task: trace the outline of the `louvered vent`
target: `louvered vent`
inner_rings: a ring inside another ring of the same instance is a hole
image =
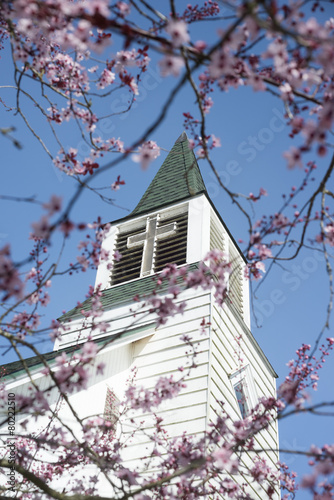
[[[115,285],[157,272],[159,272],[169,263],[173,263],[179,265],[186,263],[187,247],[187,236],[188,214],[183,207],[160,215],[162,216],[155,215],[142,220],[139,226],[134,227],[132,223],[132,230],[122,226],[116,238],[114,250],[121,254],[121,258],[118,262],[114,260],[111,276],[111,285]]]
[[[143,247],[141,246],[133,248],[128,248],[127,243],[129,237],[140,233],[145,230],[145,221],[141,226],[133,230],[125,232],[120,232],[117,236],[115,248],[122,256],[118,262],[114,260],[111,278],[111,284],[114,285],[140,277],[141,265],[142,261]]]
[[[187,213],[184,213],[160,220],[160,225],[166,225],[170,223],[177,223],[176,234],[165,239],[159,240],[156,243],[154,266],[154,271],[157,272],[161,271],[168,263],[172,263],[179,265],[186,263],[187,245],[187,237],[188,215]]]
[[[225,251],[224,239],[224,235],[221,227],[221,230],[213,217],[211,217],[210,224],[210,250],[218,249],[224,251]]]
[[[243,264],[240,256],[237,251],[230,242],[229,249],[229,257],[231,264],[232,271],[230,276],[229,287],[229,296],[233,304],[242,316],[243,314]]]

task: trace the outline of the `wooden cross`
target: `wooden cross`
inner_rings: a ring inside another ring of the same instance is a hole
[[[143,253],[141,269],[141,276],[149,275],[152,271],[153,265],[155,241],[167,238],[172,235],[176,234],[177,224],[176,222],[167,224],[163,226],[157,226],[157,217],[147,218],[146,228],[145,232],[128,237],[127,242],[127,248],[134,248],[143,245]]]

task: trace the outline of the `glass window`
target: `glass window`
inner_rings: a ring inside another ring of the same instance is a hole
[[[235,392],[239,406],[240,411],[243,419],[244,418],[249,414],[249,405],[247,399],[246,391],[244,386],[244,382],[242,379],[241,381],[237,383],[234,387]]]
[[[117,397],[113,391],[108,387],[107,390],[104,410],[104,414],[103,416],[105,420],[110,422],[114,430],[119,417],[119,401]]]
[[[251,369],[249,365],[248,365],[229,376],[231,381],[242,418],[244,418],[248,416],[253,408],[256,406],[258,399],[254,382],[252,375]]]

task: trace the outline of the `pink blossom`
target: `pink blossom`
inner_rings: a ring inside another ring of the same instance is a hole
[[[207,43],[206,42],[202,40],[199,40],[194,43],[194,47],[200,52],[202,52],[206,49],[207,45]]]
[[[71,221],[67,220],[60,225],[60,230],[64,233],[65,237],[68,237],[71,231],[73,231],[75,228],[74,224]]]
[[[150,163],[157,158],[160,154],[160,149],[157,144],[153,141],[148,141],[144,143],[138,149],[138,153],[132,155],[132,159],[136,162],[140,162],[142,169],[147,169]]]
[[[122,258],[122,254],[117,250],[116,250],[113,255],[114,260],[117,262],[119,262]]]
[[[254,40],[257,35],[259,31],[259,27],[254,18],[250,16],[247,16],[246,19],[245,23],[247,27],[250,37],[251,40]]]
[[[221,147],[221,143],[220,139],[213,134],[211,134],[211,136],[212,144],[211,144],[213,148],[217,147]]]
[[[161,75],[165,77],[170,75],[174,76],[178,76],[181,70],[184,66],[184,62],[182,58],[177,56],[167,55],[163,58],[159,62],[160,71]]]
[[[44,307],[46,307],[50,301],[50,296],[46,291],[43,296],[41,296],[39,300],[40,304]]]
[[[334,224],[332,223],[330,223],[326,225],[324,229],[324,232],[326,236],[325,240],[330,246],[334,246]]]
[[[32,223],[31,225],[33,229],[33,234],[32,232],[30,238],[41,240],[46,239],[49,237],[50,233],[51,226],[50,226],[48,217],[46,216],[42,216],[42,218],[37,222]]]
[[[37,271],[35,267],[33,267],[26,276],[26,280],[28,280],[36,277],[37,275]]]
[[[263,262],[261,261],[257,261],[251,264],[248,264],[248,268],[250,275],[253,279],[258,280],[262,278],[262,276],[260,273],[260,271],[264,273],[265,273],[265,266]]]
[[[187,30],[187,23],[181,20],[169,20],[166,27],[166,32],[170,35],[172,39],[172,43],[174,47],[179,47],[186,44],[190,41],[190,37]]]
[[[97,353],[97,345],[93,342],[86,342],[82,350],[82,354],[83,358],[85,361],[89,360],[94,359]]]
[[[213,453],[213,457],[215,461],[215,465],[220,469],[225,470],[230,473],[235,473],[238,468],[238,461],[235,459],[230,458],[232,457],[233,452],[232,450],[227,448],[228,447],[221,447],[221,448]]]
[[[126,2],[122,1],[118,1],[116,4],[116,5],[119,10],[121,15],[124,17],[130,14],[130,7]]]
[[[125,185],[125,181],[121,180],[120,177],[121,176],[118,176],[115,182],[111,184],[111,189],[115,191],[120,189],[121,184],[122,185]]]
[[[99,363],[96,367],[96,374],[99,375],[99,374],[103,375],[104,371],[106,366],[105,363],[101,363],[103,362]]]
[[[77,256],[77,260],[80,265],[81,267],[82,265],[82,270],[85,271],[89,266],[89,260],[84,256]]]
[[[287,160],[289,169],[293,169],[295,166],[299,166],[301,169],[303,165],[301,158],[301,153],[299,149],[295,147],[291,147],[289,151],[285,152],[283,155]]]
[[[292,89],[291,85],[288,83],[284,83],[284,84],[279,87],[279,88],[281,92],[281,96],[283,101],[288,101],[292,99],[293,98]]]
[[[264,259],[271,257],[272,257],[272,252],[270,248],[269,248],[264,244],[259,244],[261,245],[257,245],[258,250],[258,254],[259,258],[263,260]]]
[[[126,481],[127,483],[131,485],[135,485],[139,483],[137,481],[135,477],[139,475],[130,470],[125,468],[122,468],[118,470],[116,474],[122,481]]]
[[[52,195],[50,200],[48,203],[44,203],[43,206],[43,208],[49,212],[49,216],[53,215],[55,213],[60,211],[61,210],[62,202],[62,197],[59,197],[55,195]]]
[[[115,74],[109,70],[105,68],[102,73],[98,82],[97,85],[98,88],[103,89],[113,83],[115,79]]]
[[[229,73],[233,71],[233,64],[234,62],[232,56],[228,53],[225,47],[223,49],[217,50],[213,53],[211,57],[211,61],[209,67],[209,73],[211,77],[217,79],[221,77],[225,74]]]
[[[136,65],[136,61],[137,53],[135,49],[130,50],[132,51],[124,50],[117,52],[115,59],[115,63],[114,70],[116,73],[120,73],[126,71],[126,67],[135,67]]]
[[[138,85],[134,77],[130,75],[125,71],[119,74],[119,77],[123,84],[129,87],[129,88],[134,95],[138,95],[139,94]]]
[[[247,84],[252,86],[253,90],[256,91],[262,91],[266,90],[266,85],[260,75],[254,74],[250,74],[247,79]]]

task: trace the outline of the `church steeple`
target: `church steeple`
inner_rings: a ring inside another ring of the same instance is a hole
[[[141,199],[136,207],[130,215],[137,216],[177,202],[206,191],[205,185],[200,172],[195,155],[189,145],[187,134],[183,132],[176,141],[168,155]]]
[[[184,131],[176,141],[148,188],[131,214],[112,223],[102,247],[110,256],[109,260],[102,260],[98,267],[95,286],[101,286],[103,291],[102,302],[106,305],[116,304],[120,301],[131,301],[135,295],[148,292],[153,282],[151,277],[165,268],[167,264],[198,266],[210,250],[217,249],[222,250],[231,263],[232,271],[229,282],[229,297],[236,314],[249,326],[249,305],[248,288],[244,274],[245,262],[232,236],[217,212],[207,193],[194,152],[190,149],[187,135]],[[71,311],[64,319],[78,315],[81,311]]]

